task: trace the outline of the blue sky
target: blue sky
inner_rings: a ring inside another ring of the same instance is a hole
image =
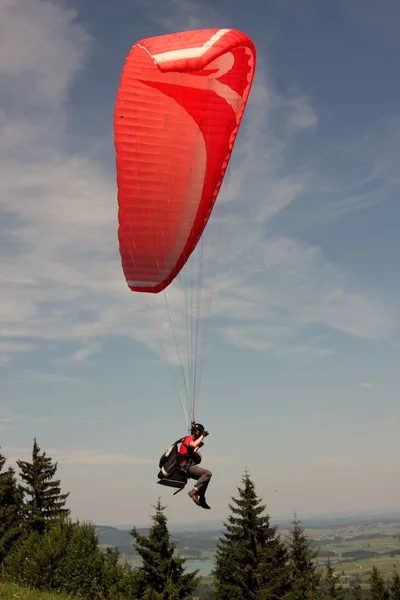
[[[125,285],[118,254],[113,110],[121,69],[130,47],[141,38],[185,29],[222,27],[241,29],[254,40],[259,54],[255,82],[221,195],[222,217],[217,270],[197,418],[210,430],[202,460],[214,473],[208,496],[214,519],[224,518],[244,468],[248,468],[271,515],[308,514],[400,507],[399,318],[400,118],[399,43],[400,7],[397,1],[269,0],[236,1],[154,0],[77,1],[7,0],[0,6],[0,299],[0,446],[11,461],[29,456],[34,438],[56,461],[73,516],[105,524],[146,523],[160,492],[172,524],[211,518],[182,494],[175,497],[156,484],[157,459],[168,444],[185,433],[186,425],[172,382],[155,342],[155,330],[143,318],[143,304]]]

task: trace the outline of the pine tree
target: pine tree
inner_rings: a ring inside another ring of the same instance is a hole
[[[334,570],[331,563],[329,558],[326,565],[326,575],[324,583],[325,594],[325,598],[330,599],[344,600],[345,596],[345,592],[342,587],[337,585],[337,578],[334,573]]]
[[[351,596],[353,600],[365,600],[366,597],[360,584],[355,584],[355,585],[353,589],[352,596]]]
[[[289,553],[290,576],[292,585],[292,589],[287,596],[287,600],[313,600],[323,597],[319,588],[321,577],[314,562],[318,555],[318,551],[312,548],[311,542],[306,535],[300,520],[297,517],[296,512],[294,515],[293,526],[288,543]]]
[[[185,573],[184,566],[186,561],[175,554],[176,545],[170,538],[167,526],[167,519],[164,513],[165,509],[159,499],[155,507],[156,513],[152,518],[153,524],[147,537],[139,534],[136,528],[132,529],[131,534],[135,541],[134,545],[142,560],[142,566],[137,570],[138,598],[142,600],[183,600],[196,589],[201,579],[198,575],[198,570],[191,573]]]
[[[400,600],[400,577],[399,573],[395,572],[392,578],[392,580],[390,586],[390,596],[391,600]]]
[[[16,479],[15,470],[11,467],[4,471],[3,470],[6,462],[6,458],[0,454],[0,563],[2,563],[14,544],[18,541],[23,531],[23,492]]]
[[[69,515],[70,511],[64,507],[69,493],[61,494],[60,480],[53,480],[57,469],[57,463],[53,464],[51,458],[46,456],[46,452],[40,453],[40,449],[35,438],[32,453],[32,462],[18,460],[17,463],[21,471],[21,478],[26,485],[23,488],[24,492],[30,497],[25,504],[25,508],[27,527],[29,531],[37,531],[40,535],[45,532],[47,528],[53,524],[61,517]]]
[[[372,600],[389,600],[390,594],[389,596],[389,591],[380,572],[378,568],[374,565],[372,568],[372,572],[370,576],[370,592]]]
[[[216,600],[280,600],[289,588],[287,562],[287,552],[277,533],[277,526],[271,527],[270,522],[270,516],[265,513],[265,507],[255,493],[255,485],[246,471],[242,478],[243,487],[238,487],[239,498],[232,498],[234,505],[228,504],[231,512],[225,525],[227,531],[221,536],[216,553],[216,567],[213,573],[214,577],[213,596]]]

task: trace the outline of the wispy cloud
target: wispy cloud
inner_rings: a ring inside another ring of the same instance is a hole
[[[14,381],[17,383],[24,383],[59,384],[73,384],[77,383],[81,384],[87,382],[73,377],[50,373],[31,370],[23,370],[19,372],[18,377]]]
[[[4,340],[0,353],[4,364],[19,352],[28,352],[46,341],[75,343],[75,349],[66,351],[65,357],[80,364],[101,350],[101,340],[110,334],[131,337],[160,352],[153,330],[161,331],[168,319],[156,303],[151,326],[144,318],[147,299],[129,292],[123,279],[116,240],[117,219],[116,188],[113,167],[107,173],[93,157],[67,151],[68,129],[67,93],[78,78],[93,43],[73,11],[41,0],[18,0],[0,5],[0,85],[7,91],[0,121],[4,134],[0,142],[1,218],[1,249],[0,282],[2,289],[0,324]],[[273,219],[295,204],[300,212],[303,198],[320,192],[319,206],[311,211],[315,222],[359,208],[377,198],[345,180],[337,189],[336,200],[322,194],[322,184],[306,156],[292,165],[287,158],[302,135],[318,135],[319,118],[312,101],[302,93],[283,94],[276,89],[260,59],[255,84],[223,192],[222,231],[219,247],[220,264],[214,287],[212,326],[231,344],[288,358],[323,358],[333,352],[328,343],[317,338],[311,327],[320,326],[363,339],[380,339],[396,332],[397,314],[377,293],[357,283],[353,274],[346,273],[327,260],[318,248],[297,239],[294,234],[272,234]],[[169,0],[161,13],[148,12],[164,29],[222,25],[223,20],[214,9],[206,9],[192,1]],[[397,186],[396,170],[383,159],[393,151],[382,136],[379,156],[370,154],[372,167],[386,183]],[[71,378],[59,374],[24,371],[25,381],[72,383]]]
[[[6,364],[10,361],[12,357],[18,354],[23,353],[29,352],[35,349],[36,344],[32,343],[16,342],[10,341],[0,341],[0,366]]]
[[[372,385],[372,383],[370,382],[361,382],[360,385],[361,387],[367,389],[365,388],[370,388]]]
[[[87,362],[87,360],[101,351],[101,344],[98,342],[84,342],[79,349],[72,353],[70,360],[77,363]]]
[[[69,464],[97,466],[118,465],[147,464],[153,464],[157,462],[156,459],[137,457],[132,455],[120,453],[104,453],[97,451],[83,450],[85,451],[71,450],[63,450],[54,448],[46,449],[46,455],[51,457],[54,461],[60,464]],[[18,459],[26,460],[30,460],[32,451],[25,448],[5,448],[4,451],[8,455],[10,460],[15,461]]]
[[[156,23],[160,26],[167,32],[172,32],[180,30],[184,30],[219,27],[229,27],[227,20],[222,17],[215,9],[200,3],[193,0],[169,0],[165,2],[161,0],[155,0],[152,4],[151,10],[148,13],[148,18],[152,23]],[[148,4],[146,0],[139,0],[144,7],[148,8]]]
[[[397,317],[395,309],[388,309],[377,296],[355,284],[349,276],[327,261],[317,248],[294,239],[281,237],[266,239],[262,231],[248,227],[243,232],[237,231],[234,240],[244,249],[237,258],[232,247],[230,261],[224,264],[225,273],[232,273],[232,281],[219,288],[214,311],[222,318],[229,314],[231,322],[220,326],[232,342],[245,347],[270,351],[277,354],[302,354],[303,347],[305,356],[323,357],[328,355],[332,349],[321,344],[308,329],[315,326],[338,331],[362,339],[379,339],[390,335]],[[240,262],[242,268],[241,273],[233,275],[235,265]]]
[[[14,424],[17,420],[21,418],[21,415],[10,410],[9,410],[4,406],[0,406],[0,431],[7,431],[12,429]]]

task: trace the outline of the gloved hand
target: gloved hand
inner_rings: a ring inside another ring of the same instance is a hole
[[[208,436],[209,434],[209,432],[207,431],[204,432],[204,437]]]

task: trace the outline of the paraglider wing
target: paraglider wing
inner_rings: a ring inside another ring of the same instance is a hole
[[[209,29],[179,33],[141,40],[132,47],[123,69],[116,101],[114,118],[119,214],[119,228],[118,233],[122,266],[128,285],[133,291],[158,293],[167,287],[180,271],[197,245],[210,216],[225,174],[253,80],[256,56],[254,45],[242,32],[226,29]]]

